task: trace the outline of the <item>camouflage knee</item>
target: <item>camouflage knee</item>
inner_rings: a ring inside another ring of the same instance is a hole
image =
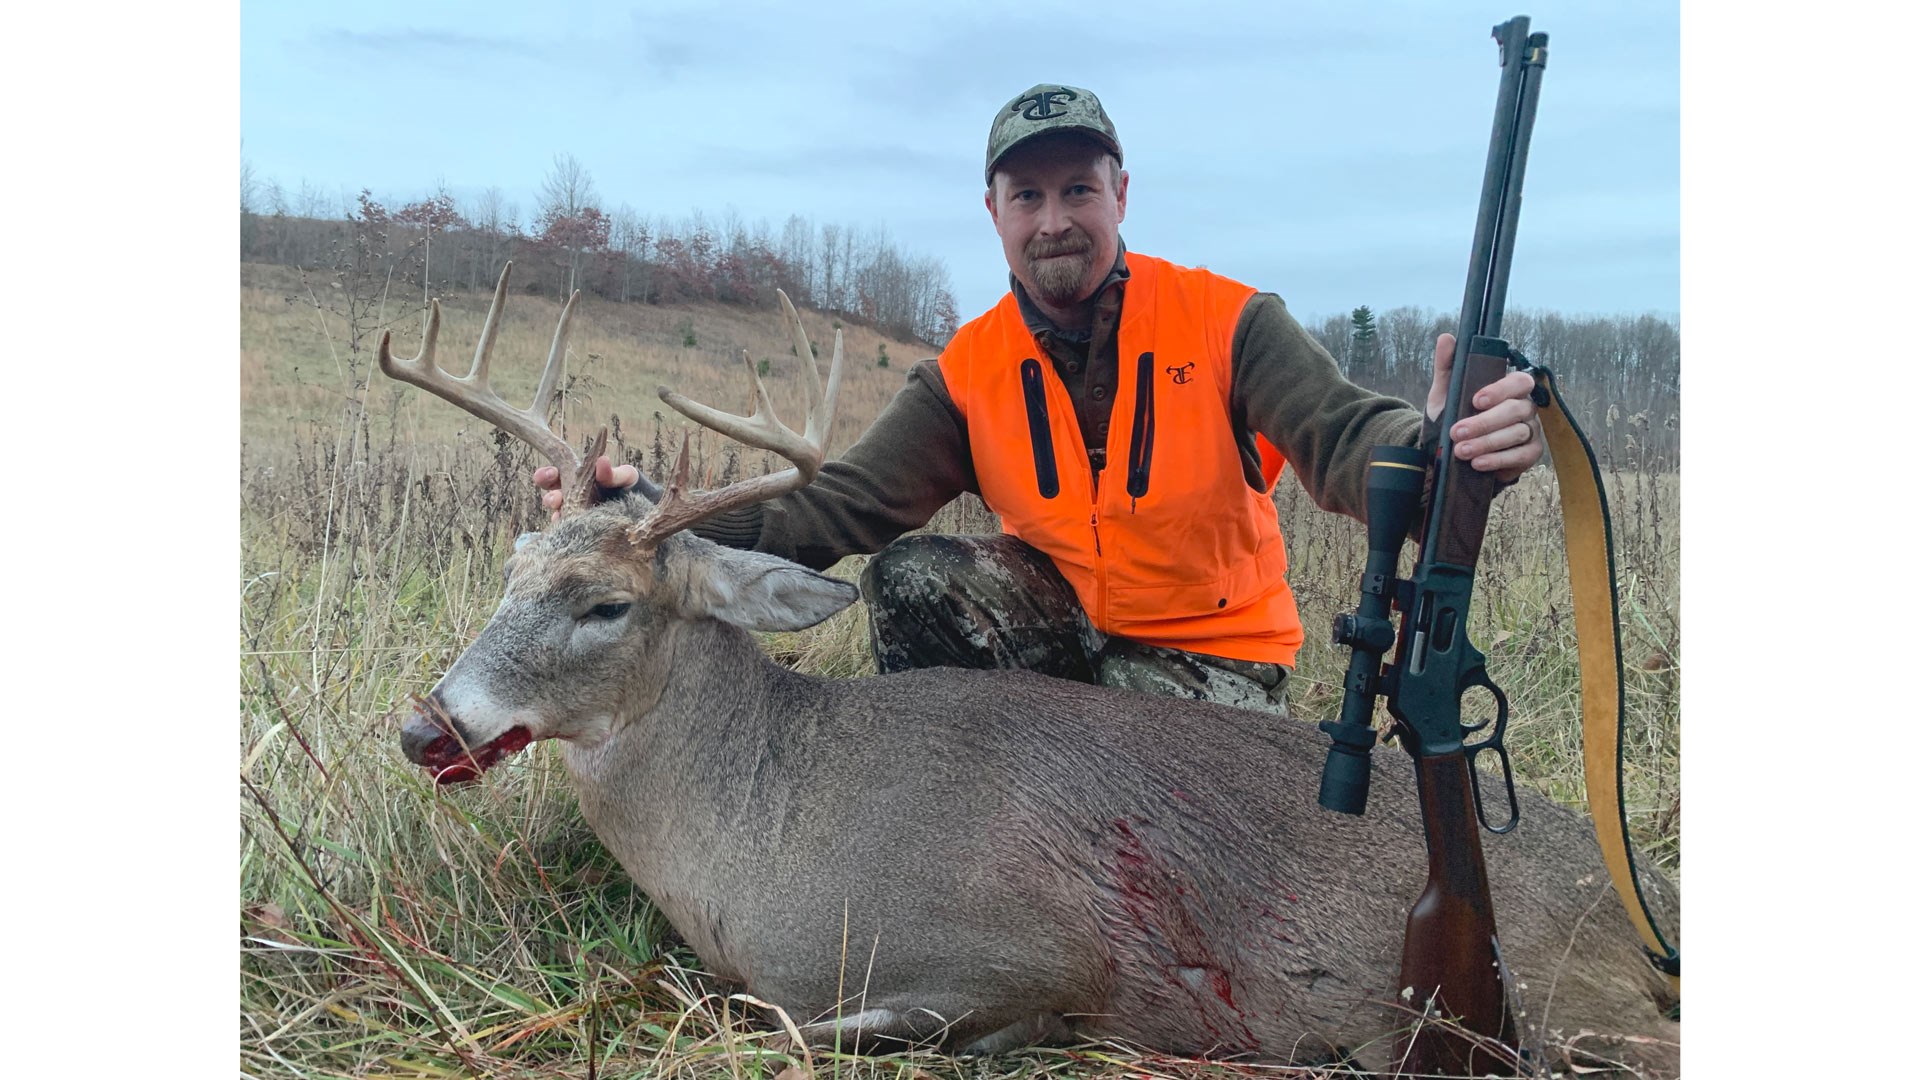
[[[1013,537],[918,535],[898,539],[870,560],[860,581],[870,617],[870,636],[878,669],[882,673],[937,666],[1031,670],[1054,676],[1093,682],[1092,630],[1071,587],[1043,554]]]
[[[1287,716],[1286,690],[1291,671],[1284,665],[1232,659],[1187,652],[1116,638],[1108,640],[1098,659],[1098,681],[1103,685],[1162,695],[1188,698]]]

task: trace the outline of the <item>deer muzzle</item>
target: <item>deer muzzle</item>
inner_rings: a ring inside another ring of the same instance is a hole
[[[407,759],[431,772],[436,784],[444,785],[471,782],[500,759],[531,743],[531,734],[525,726],[516,726],[486,744],[476,744],[462,725],[448,715],[436,697],[418,700],[413,713],[403,725],[401,733],[401,748]]]

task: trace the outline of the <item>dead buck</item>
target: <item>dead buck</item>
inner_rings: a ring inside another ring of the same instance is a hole
[[[750,632],[808,628],[854,602],[857,588],[770,555],[724,548],[684,531],[703,517],[802,486],[821,468],[842,369],[838,334],[824,394],[795,308],[780,297],[810,404],[803,435],[780,423],[756,374],[752,418],[721,414],[662,388],[662,399],[703,425],[790,459],[794,468],[700,495],[689,493],[685,445],[669,485],[591,507],[593,448],[580,455],[543,421],[564,352],[569,302],[531,410],[511,409],[488,386],[487,361],[507,289],[503,272],[469,377],[457,380],[433,365],[437,306],[416,360],[396,361],[383,338],[380,366],[536,445],[562,472],[566,512],[507,559],[505,597],[487,625],[403,728],[404,754],[445,781],[470,778],[533,740],[558,739],[588,823],[714,975],[786,1010],[810,1040],[923,1041],[980,1053],[1045,1041],[1106,1037],[1171,1053],[1306,1062],[1344,1057],[1372,1068],[1391,1067],[1392,1033],[1419,1018],[1395,987],[1408,906],[1423,885],[1424,853],[1411,770],[1393,754],[1374,767],[1372,810],[1362,818],[1323,811],[1314,800],[1325,740],[1309,724],[1214,705],[1129,693],[1017,672],[938,669],[859,679],[812,678],[772,663]],[[1507,962],[1521,985],[1529,1038],[1589,1031],[1625,1034],[1624,1059],[1662,1072],[1677,1061],[1678,1025],[1663,1016],[1667,991],[1628,927],[1585,819],[1527,792],[1521,829],[1484,838]],[[1645,887],[1670,921],[1677,891],[1651,873]]]

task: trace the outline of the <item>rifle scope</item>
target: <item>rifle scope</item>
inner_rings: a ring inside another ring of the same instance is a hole
[[[1372,721],[1380,686],[1381,657],[1395,642],[1395,629],[1389,617],[1396,589],[1399,557],[1418,514],[1428,467],[1428,454],[1412,447],[1382,446],[1372,450],[1366,484],[1368,552],[1358,610],[1334,616],[1333,642],[1351,648],[1339,721],[1323,721],[1318,726],[1333,739],[1322,774],[1318,803],[1327,810],[1356,815],[1363,814],[1369,792],[1370,756],[1377,737]]]

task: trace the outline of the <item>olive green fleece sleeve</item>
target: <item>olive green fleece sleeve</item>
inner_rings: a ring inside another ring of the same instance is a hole
[[[1311,498],[1322,508],[1365,520],[1364,487],[1370,451],[1379,444],[1414,446],[1421,440],[1424,417],[1416,407],[1394,397],[1374,393],[1343,378],[1330,354],[1296,321],[1278,295],[1258,292],[1244,307],[1233,339],[1231,404],[1236,430],[1261,433],[1283,453]]]
[[[697,527],[697,532],[719,543],[772,553],[814,569],[825,569],[846,555],[876,552],[896,537],[924,525],[938,510],[963,492],[978,492],[963,419],[949,397],[936,362],[928,359],[913,366],[902,388],[843,456],[827,462],[811,485],[784,496],[738,510]]]

